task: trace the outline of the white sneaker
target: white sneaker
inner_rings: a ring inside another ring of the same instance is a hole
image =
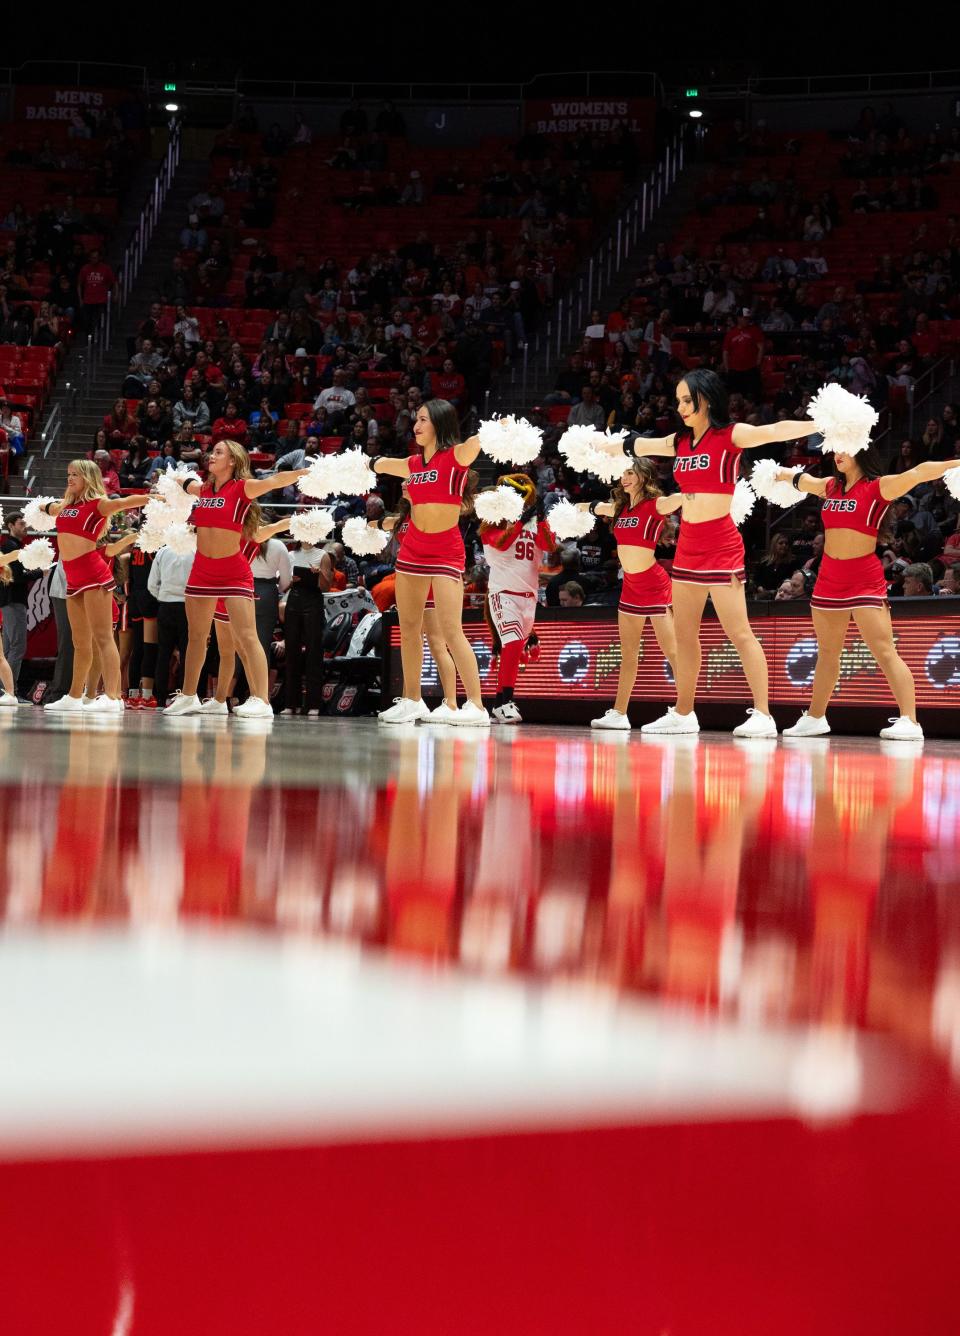
[[[924,737],[922,727],[905,716],[891,718],[888,727],[882,729],[879,736],[883,739],[901,741],[922,741]]]
[[[87,701],[83,707],[85,711],[94,714],[109,714],[124,713],[124,705],[122,699],[114,699],[103,693],[91,701]]]
[[[46,703],[43,708],[46,711],[53,713],[79,713],[83,712],[83,698],[76,698],[69,695],[65,695],[55,701]]]
[[[454,714],[453,719],[449,721],[455,726],[461,727],[482,728],[489,727],[491,722],[488,712],[484,709],[467,700]]]
[[[748,708],[746,721],[733,730],[733,736],[740,738],[761,738],[777,736],[777,725],[772,717],[753,708]]]
[[[402,697],[396,698],[392,706],[378,714],[379,721],[388,724],[415,723],[430,716],[429,708],[422,699],[416,700]]]
[[[222,716],[227,716],[229,712],[226,702],[217,700],[215,697],[204,700],[200,707],[199,712],[205,715]]]
[[[294,717],[298,712],[288,706],[279,712],[281,717]]]
[[[168,716],[187,715],[202,712],[202,705],[197,694],[187,695],[177,691],[172,702],[164,708],[163,715]]]
[[[0,707],[7,708],[15,708],[20,704],[16,695],[3,692],[0,696]]]
[[[631,731],[631,725],[627,714],[620,712],[613,708],[609,708],[602,717],[592,720],[590,725],[592,729],[604,730]]]
[[[825,716],[816,717],[804,711],[795,725],[790,728],[783,730],[783,737],[798,738],[811,737],[829,734],[831,730]]]
[[[234,716],[243,719],[273,719],[273,711],[271,706],[262,699],[251,696],[234,711]]]
[[[310,719],[319,720],[320,716],[320,710],[316,708],[307,710],[306,717]]]
[[[493,721],[502,724],[522,724],[522,717],[517,706],[512,700],[502,705],[493,709],[491,715]]]
[[[694,710],[686,714],[679,714],[674,707],[668,707],[666,714],[659,719],[643,725],[640,733],[668,735],[678,735],[699,733],[700,727]]]
[[[424,723],[446,725],[455,724],[457,719],[457,709],[449,706],[446,701],[442,701],[440,705],[430,712],[427,718],[423,720]]]

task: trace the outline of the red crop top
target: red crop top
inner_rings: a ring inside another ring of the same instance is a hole
[[[843,483],[835,479],[828,481],[826,496],[822,508],[822,521],[825,529],[847,529],[876,538],[883,519],[891,503],[885,500],[880,493],[880,479],[861,478],[849,490],[844,491]]]
[[[651,550],[655,549],[663,526],[665,517],[656,512],[656,498],[644,499],[634,507],[623,510],[613,523],[613,535],[617,545],[644,548]]]
[[[457,463],[453,447],[447,449],[435,451],[428,465],[421,454],[408,456],[407,464],[411,471],[406,483],[411,504],[439,503],[459,505],[467,485],[468,469]]]
[[[68,502],[56,517],[56,528],[59,535],[70,534],[96,542],[102,534],[108,523],[107,517],[100,514],[98,509],[100,498],[74,504]]]
[[[243,556],[252,564],[258,555],[260,544],[254,539],[249,539],[241,542],[240,551]]]
[[[721,428],[708,427],[694,448],[692,435],[676,435],[675,442],[674,478],[683,492],[733,495],[739,474],[741,451],[731,442],[735,423]]]
[[[197,528],[206,527],[241,532],[251,503],[244,494],[245,480],[233,479],[223,484],[216,493],[209,481],[204,484],[190,515],[190,522]]]

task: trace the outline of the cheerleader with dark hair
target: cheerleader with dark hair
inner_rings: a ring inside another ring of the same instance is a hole
[[[706,601],[709,595],[723,630],[739,654],[754,703],[746,721],[732,731],[739,737],[776,736],[776,724],[769,712],[767,663],[764,652],[750,625],[746,607],[744,545],[730,512],[739,472],[742,451],[812,435],[818,431],[813,421],[785,421],[763,426],[729,422],[726,389],[717,373],[700,368],[689,371],[676,387],[677,410],[683,424],[677,431],[662,439],[627,438],[626,449],[637,455],[674,458],[674,476],[682,492],[682,522],[672,571],[674,620],[677,640],[677,703],[660,719],[642,727],[644,733],[679,734],[700,732],[694,706],[701,661],[699,630]]]
[[[431,656],[435,665],[442,692],[442,702],[430,712],[428,722],[441,724],[455,722],[457,711],[457,677],[455,664],[441,632],[432,587],[424,606],[423,633]],[[399,559],[411,522],[411,507],[404,484],[402,497],[396,514],[382,517],[374,526],[391,533],[396,546],[396,554]]]
[[[883,739],[917,741],[925,736],[916,716],[916,695],[914,677],[896,650],[883,566],[876,552],[880,528],[889,505],[923,483],[933,482],[958,465],[956,460],[926,462],[899,474],[883,474],[877,449],[871,444],[853,453],[835,451],[833,477],[826,479],[782,469],[776,476],[776,482],[791,482],[799,492],[821,497],[825,540],[822,560],[811,598],[811,613],[819,646],[809,711],[804,711],[796,725],[783,731],[785,737],[811,737],[831,732],[825,713],[839,678],[841,654],[851,615],[863,640],[887,680],[900,712],[880,734]]]
[[[430,712],[421,695],[424,610],[432,591],[441,633],[450,651],[468,699],[447,722],[459,726],[488,727],[491,721],[482,701],[480,678],[476,658],[462,628],[464,545],[459,526],[462,505],[469,502],[471,467],[481,450],[477,436],[462,442],[457,411],[446,400],[430,399],[419,408],[413,428],[417,451],[404,460],[381,457],[373,462],[374,471],[405,480],[411,505],[411,522],[396,563],[396,597],[400,627],[404,695],[378,717],[384,723],[411,723],[428,717]]]

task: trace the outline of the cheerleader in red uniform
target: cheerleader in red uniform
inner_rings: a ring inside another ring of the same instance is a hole
[[[273,718],[273,711],[268,700],[268,668],[265,654],[256,632],[252,567],[241,550],[242,534],[251,537],[260,524],[256,497],[292,485],[308,471],[303,469],[278,472],[263,480],[253,479],[248,452],[236,441],[222,439],[211,450],[207,482],[201,484],[196,479],[185,483],[186,489],[198,499],[189,519],[197,531],[197,552],[184,593],[189,632],[183,690],[165,710],[164,715],[193,714],[203,709],[196,691],[207,652],[207,643],[218,600],[224,600],[236,648],[244,667],[252,695],[234,712],[239,718]]]
[[[457,681],[455,664],[441,632],[431,586],[424,608],[423,634],[436,667],[443,695],[441,703],[430,712],[429,722],[434,723],[446,723],[455,722],[457,711]],[[374,526],[391,533],[397,545],[397,559],[401,556],[404,541],[411,525],[411,508],[405,483],[404,494],[398,513],[394,516],[385,516]]]
[[[201,713],[225,716],[229,713],[227,702],[236,672],[236,647],[225,600],[218,598],[214,615],[214,626],[217,642],[219,662],[215,695],[205,700],[201,708]],[[289,528],[289,517],[273,524],[261,526],[251,538],[242,540],[241,550],[246,560],[252,565],[258,554],[260,546],[274,536]]]
[[[706,599],[710,597],[723,630],[739,654],[754,703],[746,721],[732,731],[739,737],[776,736],[776,725],[769,713],[767,664],[764,652],[750,625],[746,609],[744,545],[730,514],[742,451],[814,434],[818,430],[812,421],[785,421],[763,426],[727,422],[727,392],[717,373],[700,368],[690,371],[677,385],[677,409],[683,425],[677,432],[658,440],[630,437],[625,447],[638,455],[673,457],[674,475],[682,494],[682,523],[672,571],[674,617],[677,641],[677,703],[660,720],[644,725],[641,732],[663,734],[698,733],[700,727],[693,709],[701,662],[699,630]]]
[[[855,453],[834,453],[834,478],[823,479],[782,469],[776,480],[792,482],[799,491],[823,498],[824,554],[811,598],[811,612],[819,648],[810,707],[784,737],[809,737],[831,732],[825,713],[839,677],[841,654],[851,614],[864,642],[887,679],[900,712],[879,735],[890,740],[921,740],[924,735],[916,716],[916,696],[914,678],[896,650],[882,564],[876,554],[879,529],[890,504],[923,483],[941,478],[957,461],[922,463],[904,473],[883,475],[878,454],[873,444]]]
[[[545,520],[537,515],[538,494],[534,482],[525,473],[516,473],[499,476],[496,485],[510,487],[521,494],[525,508],[515,523],[481,524],[480,535],[489,572],[485,613],[493,633],[495,650],[499,645],[497,693],[491,717],[496,723],[512,725],[522,723],[522,717],[513,699],[523,653],[534,627],[542,553],[554,549],[556,541]]]
[[[613,708],[590,724],[595,729],[629,731],[631,727],[627,712],[637,675],[639,654],[645,621],[649,616],[658,643],[676,678],[677,672],[677,651],[672,610],[672,588],[669,573],[656,561],[654,553],[667,515],[680,508],[680,494],[667,497],[661,493],[653,467],[643,458],[633,460],[607,503],[592,502],[587,508],[595,515],[614,517],[613,534],[617,544],[617,554],[624,572],[618,614],[621,654],[617,694]]]
[[[59,550],[67,582],[67,608],[74,648],[73,675],[69,694],[43,707],[54,714],[83,711],[84,685],[92,664],[94,645],[99,652],[105,691],[85,708],[104,713],[123,713],[120,659],[113,633],[113,571],[96,545],[113,513],[142,508],[150,498],[146,494],[108,500],[100,470],[91,460],[74,460],[69,464],[64,500],[46,505],[47,514],[55,516]]]
[[[457,411],[445,400],[431,399],[419,409],[413,429],[419,451],[405,460],[380,457],[374,461],[374,471],[406,480],[412,509],[411,523],[396,563],[396,591],[404,681],[403,696],[379,716],[383,723],[406,723],[424,719],[431,713],[421,696],[424,609],[432,588],[441,633],[451,653],[468,699],[449,722],[461,726],[488,727],[491,722],[482,702],[480,678],[475,655],[463,631],[462,616],[465,551],[459,525],[462,504],[467,498],[470,467],[481,450],[477,436],[461,443]]]

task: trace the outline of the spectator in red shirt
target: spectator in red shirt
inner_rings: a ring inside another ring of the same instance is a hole
[[[722,353],[722,365],[725,379],[730,393],[738,392],[759,402],[762,390],[760,367],[764,352],[765,337],[762,330],[753,322],[751,310],[742,307],[737,314],[737,324],[725,334]]]
[[[196,355],[194,366],[188,372],[185,378],[185,384],[191,384],[197,377],[202,377],[208,385],[223,385],[224,377],[221,368],[211,361],[206,353],[201,350]]]
[[[108,298],[111,293],[116,297],[117,282],[116,277],[111,267],[101,260],[99,251],[95,249],[90,252],[88,261],[79,271],[77,283],[81,304],[81,318],[85,329],[91,330],[101,312],[105,310]]]
[[[223,439],[235,440],[241,445],[246,446],[249,429],[247,423],[239,415],[236,404],[229,400],[225,405],[223,415],[216,420],[212,429],[212,445]]]
[[[108,451],[99,448],[94,455],[94,461],[99,468],[103,478],[104,486],[108,494],[116,494],[120,489],[120,482],[119,475]]]
[[[103,426],[112,445],[116,447],[123,447],[137,432],[138,428],[136,420],[129,414],[126,400],[121,397],[115,400],[112,410],[104,416]]]
[[[452,403],[458,410],[463,410],[466,388],[465,378],[455,368],[454,363],[450,358],[446,358],[443,363],[441,371],[430,373],[430,391],[433,398],[445,399]]]

